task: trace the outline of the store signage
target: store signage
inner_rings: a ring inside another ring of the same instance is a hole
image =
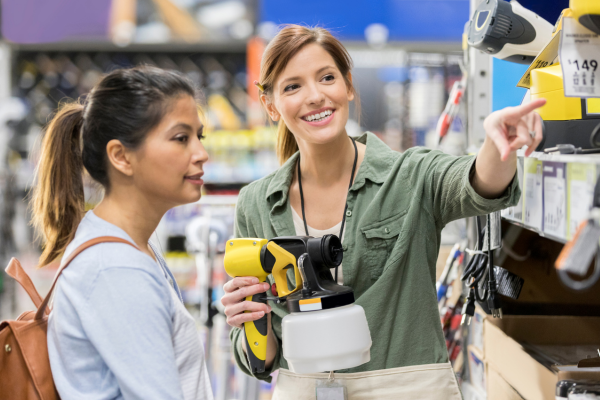
[[[581,25],[574,18],[564,18],[559,53],[563,75],[564,93],[566,97],[578,97],[582,98],[595,97],[600,97],[600,36]]]

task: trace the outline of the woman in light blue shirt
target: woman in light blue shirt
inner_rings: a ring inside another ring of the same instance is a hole
[[[71,254],[78,246],[95,237],[116,236],[134,243],[139,250],[126,244],[104,243],[88,248],[67,267],[58,280],[48,326],[48,351],[55,385],[62,399],[212,399],[202,345],[193,319],[183,306],[177,285],[164,261],[148,240],[169,208],[200,200],[203,166],[208,156],[201,142],[203,126],[200,122],[193,84],[179,74],[150,67],[139,67],[111,72],[96,85],[83,104],[75,103],[64,106],[51,121],[44,136],[33,199],[34,223],[43,235],[45,244],[41,265]],[[84,171],[104,188],[104,197],[98,206],[84,214]]]

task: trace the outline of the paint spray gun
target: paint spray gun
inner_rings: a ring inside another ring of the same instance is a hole
[[[270,239],[242,238],[229,240],[226,247],[224,263],[226,273],[232,277],[253,276],[264,282],[269,274],[273,276],[277,289],[277,297],[268,297],[264,294],[249,295],[246,300],[266,303],[267,299],[286,304],[289,314],[284,317],[282,323],[282,335],[283,353],[293,373],[311,373],[351,368],[370,361],[371,338],[364,309],[355,303],[353,288],[337,284],[334,280],[330,268],[338,267],[342,262],[343,255],[342,244],[336,235],[326,235],[321,238],[294,236]],[[247,354],[253,374],[265,371],[268,326],[266,315],[258,320],[244,323]]]

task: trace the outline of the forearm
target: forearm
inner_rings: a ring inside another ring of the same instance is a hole
[[[277,341],[274,335],[271,322],[271,312],[268,315],[268,325],[267,346],[267,350],[265,364],[265,369],[268,369],[272,367],[274,360],[276,356],[277,348]],[[242,348],[245,354],[247,353],[246,342],[245,340],[242,340]]]
[[[481,196],[488,199],[492,199],[497,198],[503,194],[513,179],[516,172],[517,165],[516,161],[517,159],[516,152],[511,153],[506,161],[501,160],[500,152],[489,137],[486,137],[483,145],[477,157],[475,165],[475,170],[471,178],[471,184],[475,191]]]

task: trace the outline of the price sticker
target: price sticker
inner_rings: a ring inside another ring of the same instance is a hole
[[[516,87],[520,87],[529,89],[531,86],[531,71],[538,68],[542,68],[553,65],[554,63],[558,61],[558,52],[560,39],[560,35],[555,35],[533,61],[523,76],[518,83]]]
[[[589,30],[580,24],[574,18],[563,18],[563,27],[561,35],[560,52],[560,59],[563,75],[564,93],[566,97],[579,97],[583,98],[600,97],[600,70],[598,70],[600,59],[600,36]]]

